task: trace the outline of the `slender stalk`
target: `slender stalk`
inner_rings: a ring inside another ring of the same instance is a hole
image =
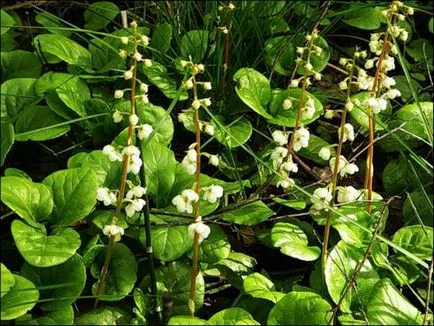
[[[336,204],[335,203],[335,196],[338,180],[338,174],[339,160],[342,150],[343,146],[344,128],[346,121],[347,112],[348,112],[347,108],[344,104],[344,109],[342,115],[340,127],[340,133],[338,137],[339,138],[338,147],[336,151],[336,158],[335,163],[333,168],[332,181],[332,188],[331,192],[332,196],[332,205]],[[324,270],[328,254],[328,245],[331,226],[331,221],[332,211],[329,209],[327,213],[325,228],[324,232],[322,248],[322,269]],[[352,67],[350,71],[349,78],[349,85],[347,89],[346,99],[346,103],[348,103],[350,98],[351,92],[351,85],[354,72],[355,59],[353,56],[353,62]]]
[[[433,272],[434,266],[434,254],[431,258],[431,262],[428,274],[428,283],[425,304],[425,309],[423,321],[423,325],[428,325],[427,320],[428,315],[430,310],[429,307],[429,301],[431,291],[432,279]]]

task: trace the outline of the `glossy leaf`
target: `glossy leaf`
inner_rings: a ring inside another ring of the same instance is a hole
[[[13,125],[10,123],[1,122],[0,130],[1,136],[0,160],[0,166],[3,166],[5,159],[13,144],[15,139],[15,135]]]
[[[199,250],[199,261],[208,263],[212,264],[217,262],[228,257],[230,253],[231,246],[228,240],[227,236],[223,230],[219,225],[211,224],[209,226],[211,231],[208,237],[202,241]]]
[[[302,292],[292,291],[283,297],[270,311],[267,322],[268,325],[324,325],[328,323],[332,316],[331,308],[330,304],[319,295],[312,292]]]
[[[1,77],[3,81],[15,78],[36,78],[40,76],[41,71],[42,67],[41,63],[39,59],[36,55],[31,52],[20,50],[13,51],[2,53],[1,58]]]
[[[101,301],[117,301],[122,299],[128,295],[133,290],[137,277],[137,263],[134,255],[130,249],[125,245],[119,242],[114,244],[112,251],[112,256],[107,275],[104,293],[100,298]],[[107,249],[100,251],[96,259],[96,264],[102,269]],[[92,290],[93,295],[95,296],[99,281],[93,285]]]
[[[87,216],[92,210],[96,204],[97,180],[96,173],[90,168],[82,167],[84,168],[77,168],[57,171],[49,175],[43,180],[43,184],[51,188],[53,195],[54,207],[49,219],[53,224],[59,226],[70,225]]]
[[[191,54],[193,62],[201,62],[204,58],[208,47],[208,43],[209,33],[207,30],[192,30],[183,35],[180,42],[180,52],[182,56],[187,60]]]
[[[254,273],[249,275],[245,278],[243,282],[243,286],[245,293],[250,295],[255,298],[260,298],[268,300],[277,303],[281,298],[285,296],[285,294],[281,292],[275,291],[274,283],[263,275],[259,273]]]
[[[35,183],[21,177],[12,176],[1,177],[1,200],[12,210],[21,217],[31,224],[37,221],[48,218],[53,209],[53,200],[51,192],[49,188],[43,184]]]
[[[2,321],[15,319],[23,315],[34,307],[38,301],[39,297],[39,292],[33,283],[24,277],[17,275],[13,275],[14,279],[14,285],[10,288],[9,292],[2,296],[0,301],[1,305],[1,319]]]
[[[424,227],[420,225],[413,225],[411,226],[407,226],[400,229],[394,234],[392,240],[394,243],[418,257],[425,260],[429,260],[432,258],[433,248],[433,228],[426,226]]]
[[[13,25],[16,25],[15,19],[9,15],[6,11],[2,10],[1,11],[1,22],[0,35],[2,35],[6,33]]]
[[[165,53],[166,53],[170,46],[170,42],[172,37],[172,28],[171,24],[167,23],[159,23],[156,27],[151,39],[151,47],[159,51],[164,54]]]
[[[39,228],[31,226],[19,220],[14,220],[11,226],[12,234],[18,250],[25,260],[31,265],[38,267],[48,267],[58,265],[63,263],[72,257],[80,246],[81,243],[79,234],[71,228],[60,229],[56,229],[48,236],[44,226],[42,224]]]
[[[61,22],[59,18],[54,15],[47,12],[40,12],[36,15],[35,19],[38,23],[46,28],[50,33],[64,35],[62,36],[68,37],[71,35],[71,31],[67,30],[59,29],[57,28],[63,28],[65,27]]]
[[[433,102],[418,102],[420,103],[409,104],[404,106],[396,113],[395,120],[402,122],[407,122],[403,127],[403,129],[425,140],[429,140],[429,138],[425,131],[423,114],[426,120],[431,126],[432,131],[433,111]]]
[[[96,2],[91,4],[84,13],[85,26],[84,24],[85,29],[89,29],[95,31],[100,30],[107,26],[119,13],[119,9],[115,3],[111,2],[105,1]]]
[[[230,148],[234,148],[238,147],[242,145],[249,140],[252,134],[252,126],[249,120],[243,117],[240,119],[225,121],[224,116],[218,115],[213,116],[218,122],[218,123],[213,120],[212,119],[211,123],[215,128],[215,138],[222,144]]]
[[[275,214],[270,208],[261,201],[256,201],[251,203],[244,205],[229,212],[223,214],[222,218],[226,221],[242,225],[255,225],[264,221],[271,216]]]
[[[3,263],[0,263],[1,267],[1,297],[8,293],[15,284],[15,280],[14,276],[9,270]]]
[[[122,309],[118,307],[110,306],[105,306],[90,311],[80,316],[75,319],[75,324],[78,325],[122,325],[129,324],[131,317],[129,313]]]
[[[36,80],[35,78],[13,78],[15,79],[10,79],[2,83],[0,87],[1,99],[1,116],[2,120],[9,118],[14,118],[18,113],[31,104],[36,104],[40,99],[35,93],[34,87]]]
[[[178,315],[180,316],[175,316],[171,317],[169,321],[168,320],[168,325],[211,325],[208,321],[195,317],[190,316],[186,316]]]
[[[259,325],[259,323],[254,320],[250,313],[241,308],[234,307],[232,308],[225,309],[216,313],[208,320],[209,324],[214,325]]]
[[[343,16],[343,20],[346,24],[364,30],[373,30],[377,29],[381,26],[380,15],[380,11],[375,9],[371,7],[360,8],[356,8],[352,7],[356,10],[352,10]]]

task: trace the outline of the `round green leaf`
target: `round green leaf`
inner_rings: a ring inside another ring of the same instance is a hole
[[[331,308],[330,304],[319,295],[312,292],[302,292],[292,291],[283,297],[270,311],[267,322],[268,325],[324,325],[328,323],[332,316]]]
[[[394,234],[392,240],[394,243],[418,257],[425,260],[429,260],[432,258],[433,248],[433,228],[426,226],[424,227],[420,225],[413,225],[411,226],[407,226],[400,229]]]
[[[370,96],[370,92],[361,92],[351,96],[351,100],[354,105],[353,109],[351,111],[351,121],[356,123],[366,129],[369,129],[369,123],[368,108],[365,102]],[[376,123],[375,124],[375,130],[382,130],[386,129],[382,126],[388,126],[385,122],[390,118],[391,112],[391,107],[389,103],[388,104],[386,110],[383,111],[375,116]],[[361,101],[359,105],[355,104],[355,100]]]
[[[0,159],[0,166],[3,166],[5,159],[13,144],[15,139],[14,127],[11,123],[7,123],[1,122],[0,128],[1,138]]]
[[[115,243],[112,249],[112,256],[107,275],[104,293],[100,298],[101,301],[117,301],[122,299],[132,291],[137,278],[137,263],[134,255],[128,247],[121,243]],[[106,256],[107,248],[104,250],[100,251],[95,261],[98,266],[102,268]],[[99,282],[99,281],[92,286],[92,293],[96,296],[96,292]]]
[[[364,249],[359,249],[347,244],[343,241],[339,241],[337,245],[332,250],[328,256],[325,268],[325,281],[330,295],[335,303],[339,302],[346,285],[351,278],[357,267],[364,255]],[[353,287],[349,289],[341,303],[340,308],[342,312],[350,313],[360,305],[364,308],[367,303],[375,285],[379,279],[377,272],[373,268],[368,260],[365,260],[360,272],[357,277],[356,290]]]
[[[230,148],[234,148],[238,147],[242,145],[249,140],[252,134],[252,126],[249,120],[243,117],[234,121],[226,122],[224,116],[218,115],[213,116],[218,122],[212,120],[211,123],[215,128],[215,138],[222,144]]]
[[[96,194],[98,186],[96,174],[92,168],[82,167],[84,168],[77,168],[57,171],[51,174],[43,180],[43,184],[51,188],[53,194],[54,206],[52,213],[50,216],[50,221],[57,226],[70,225],[87,216],[93,209],[96,203]]]
[[[107,306],[92,310],[80,316],[75,319],[75,324],[78,325],[125,325],[130,323],[131,317],[129,313],[118,307]]]
[[[95,31],[100,30],[107,26],[119,13],[119,9],[116,4],[106,1],[97,2],[93,3],[88,7],[84,13],[85,25],[85,29],[89,29]]]
[[[422,325],[423,317],[416,307],[409,303],[405,297],[400,293],[390,281],[390,280],[386,278],[379,281],[372,292],[372,296],[367,306],[367,317],[369,324],[376,325]]]
[[[41,63],[39,59],[36,55],[31,52],[20,50],[16,50],[14,51],[6,52],[2,53],[1,58],[1,63],[2,81],[15,78],[38,78],[40,75],[42,67]]]
[[[233,307],[235,308],[230,308],[222,310],[216,313],[208,320],[209,324],[214,325],[259,325],[259,323],[254,320],[250,313],[241,308]]]
[[[433,218],[432,220],[433,212],[433,198],[432,194],[425,195],[423,191],[414,191],[408,195],[404,202],[403,207],[403,215],[407,225],[420,224],[419,217],[422,221],[424,225],[433,226]]]
[[[229,212],[223,214],[222,218],[226,221],[242,225],[255,225],[261,223],[267,219],[271,216],[275,214],[266,204],[261,201],[254,201],[254,202],[244,205]]]
[[[231,247],[228,241],[227,236],[223,230],[219,225],[211,224],[209,226],[211,231],[209,236],[201,242],[199,250],[199,261],[208,263],[212,264],[217,262],[228,257],[229,256]]]
[[[10,289],[14,286],[15,282],[15,280],[14,276],[9,270],[3,263],[0,263],[1,267],[1,297],[8,293]]]
[[[1,297],[1,320],[11,320],[19,317],[23,315],[34,307],[38,301],[39,297],[39,292],[33,283],[24,277],[17,275],[13,275],[15,281],[13,286],[5,295]]]
[[[315,54],[317,53],[312,53],[310,57],[310,62],[313,67],[313,69],[314,70],[308,74],[313,76],[314,72],[313,71],[318,72],[320,72],[326,67],[330,57],[330,51],[328,45],[326,41],[323,37],[319,36],[313,41],[314,45],[319,47],[323,49],[320,55]],[[300,75],[304,75],[305,74],[305,70],[304,65],[300,65],[297,70],[297,71]]]
[[[15,79],[10,79],[2,83],[0,87],[1,99],[1,116],[2,120],[8,118],[14,118],[18,113],[31,104],[37,104],[40,99],[35,93],[35,83],[37,79],[33,78],[13,78]]]
[[[353,6],[351,7],[355,9],[350,11],[344,15],[343,20],[346,24],[364,30],[373,30],[377,29],[381,26],[380,15],[380,11],[376,10],[375,8],[369,7],[362,8],[358,9],[357,7]]]
[[[316,260],[320,256],[321,252],[320,248],[308,246],[308,240],[306,235],[300,227],[291,223],[279,222],[272,227],[271,233],[271,240],[274,247],[279,247],[281,252],[284,254],[297,259],[308,261]]]
[[[260,298],[268,300],[277,303],[281,298],[285,296],[285,294],[281,292],[275,291],[274,285],[272,281],[271,281],[263,275],[259,273],[254,273],[249,275],[245,278],[243,282],[243,286],[245,293],[250,295],[255,298]]]
[[[403,129],[416,136],[429,141],[429,137],[426,133],[425,126],[425,119],[429,125],[428,126],[428,132],[432,132],[433,110],[433,102],[420,102],[418,103],[409,104],[404,106],[399,110],[394,118],[394,120],[401,122],[407,122],[403,127]]]
[[[19,220],[14,220],[11,225],[11,229],[14,240],[20,253],[29,264],[38,267],[48,267],[58,265],[65,262],[75,254],[81,243],[79,234],[71,228],[59,229],[55,229],[51,235],[47,235],[45,229],[42,225],[38,228],[29,225]]]
[[[1,177],[1,200],[12,210],[30,224],[34,224],[35,221],[39,221],[48,218],[53,209],[53,200],[51,191],[46,185],[30,181],[21,177],[12,176]]]
[[[272,119],[273,118],[267,111],[266,107],[271,99],[271,89],[270,84],[267,78],[257,71],[251,68],[240,68],[233,76],[233,80],[238,83],[235,89],[237,94],[242,101],[254,111],[260,115],[268,119]]]
[[[15,125],[15,141],[26,141],[30,140],[37,141],[43,141],[53,139],[65,134],[70,130],[70,125],[61,125],[44,130],[36,131],[38,129],[51,127],[63,122],[65,122],[65,120],[57,115],[47,106],[31,106],[24,110],[20,115]]]
[[[156,269],[157,289],[159,298],[166,293],[173,299],[173,314],[178,315],[189,314],[188,301],[190,292],[191,278],[191,267],[182,262],[173,262],[165,266],[162,266]],[[205,283],[202,274],[199,272],[196,278],[196,286],[194,302],[195,302],[195,309],[198,310],[203,304],[205,289]]]
[[[289,89],[283,90],[279,89],[273,90],[273,93],[269,111],[272,115],[274,116],[268,119],[269,122],[277,125],[291,127],[295,126],[298,105],[302,92],[302,90],[298,88],[295,89]],[[304,125],[308,125],[320,117],[323,112],[323,107],[320,101],[313,95],[306,91],[305,90],[302,102],[302,108],[310,98],[314,101],[315,112],[312,118],[306,119],[301,118],[301,123]],[[283,107],[283,103],[286,99],[290,99],[292,104],[290,109],[286,110]]]
[[[174,316],[172,317],[171,317],[168,323],[168,325],[209,325],[211,324],[207,321],[196,317],[188,316]]]
[[[16,25],[16,22],[14,18],[9,15],[9,14],[5,12],[7,11],[1,10],[1,20],[0,35],[2,35],[6,33],[12,27],[10,26]],[[3,27],[4,26],[6,27]]]
[[[32,181],[31,177],[25,172],[19,169],[15,168],[6,168],[4,174],[6,176],[14,176],[18,177],[23,178],[29,181]]]
[[[90,52],[85,48],[80,45],[74,41],[62,35],[56,34],[41,34],[34,37],[33,41],[33,45],[38,51],[42,51],[44,53],[53,55],[55,59],[47,60],[51,63],[57,63],[61,61],[64,61],[72,65],[77,65],[77,66],[90,68],[92,65],[92,60]]]
[[[284,36],[280,36],[266,40],[264,45],[265,53],[265,60],[268,66],[272,67],[273,70],[282,75],[287,76],[291,75],[292,71],[291,70],[294,63],[294,59],[295,53],[293,44],[289,41],[288,37]]]

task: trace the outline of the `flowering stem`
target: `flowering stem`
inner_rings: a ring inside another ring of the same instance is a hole
[[[188,304],[190,311],[191,315],[194,316],[195,310],[195,301],[194,303],[196,284],[196,279],[198,272],[198,264],[199,242],[199,232],[194,232],[193,249],[192,263],[191,284],[190,289],[189,300]],[[201,168],[200,143],[201,139],[200,134],[200,129],[199,108],[195,108],[195,123],[196,145],[196,162],[195,185],[195,191],[199,196],[200,190],[200,166]],[[197,200],[195,204],[194,211],[194,221],[195,223],[200,221],[200,200]],[[194,74],[193,75],[193,80],[194,100],[197,101],[198,100],[197,91],[197,86]]]
[[[332,198],[332,205],[336,204],[335,203],[335,194],[337,186],[338,178],[338,168],[340,160],[339,159],[342,151],[344,135],[344,126],[346,122],[347,111],[347,107],[348,106],[344,105],[341,121],[340,128],[340,133],[338,137],[339,138],[338,147],[336,151],[336,158],[335,163],[333,168],[332,181],[332,188],[331,192]],[[328,254],[328,245],[331,225],[331,221],[332,211],[329,209],[327,213],[325,228],[324,232],[322,248],[322,255],[321,259],[322,265],[322,269],[324,270]],[[353,77],[355,61],[355,59],[353,56],[353,64],[350,66],[352,67],[349,74],[349,78],[350,84],[347,90],[346,99],[346,103],[349,103],[350,99],[351,91],[351,82]]]
[[[104,264],[101,271],[100,277],[100,281],[97,288],[96,295],[96,299],[94,305],[95,309],[98,305],[99,297],[104,293],[105,284],[111,259],[113,247],[115,240],[115,235],[110,235],[105,259]],[[119,218],[121,214],[122,204],[124,198],[128,167],[129,157],[126,153],[123,158],[123,164],[119,191],[115,213],[112,220],[112,224],[117,225]],[[133,59],[132,70],[133,74],[131,84],[130,111],[130,115],[135,114],[135,91],[136,83],[137,61],[136,59]],[[128,131],[128,135],[127,146],[132,145],[132,138],[134,127],[129,120]],[[136,50],[136,41],[134,41],[134,47]]]

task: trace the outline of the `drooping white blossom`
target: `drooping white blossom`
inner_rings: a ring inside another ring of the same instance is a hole
[[[172,203],[180,213],[186,212],[189,213],[189,214],[193,212],[193,207],[192,203],[196,202],[199,200],[199,196],[195,191],[188,189],[182,191],[182,193],[176,196],[172,199]]]
[[[199,235],[199,243],[200,243],[209,236],[210,232],[210,228],[205,224],[201,221],[199,222],[193,223],[188,226],[188,233],[191,238],[195,238],[194,237],[196,233]]]
[[[203,188],[204,193],[203,195],[203,199],[211,203],[215,203],[217,200],[223,196],[223,189],[221,186],[215,185],[211,185],[211,186]]]

